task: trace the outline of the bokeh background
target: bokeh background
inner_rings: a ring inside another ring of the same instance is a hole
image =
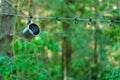
[[[120,21],[120,0],[0,0],[0,58],[0,69],[1,79],[4,78],[3,80],[120,80],[120,22],[114,22],[115,20]],[[13,15],[14,16],[8,15],[3,15],[2,13],[14,14],[18,14],[30,16],[30,15],[40,17],[54,17],[73,18],[77,17],[83,19],[89,19],[87,20],[80,20],[76,25],[74,20],[63,20],[57,21],[56,19],[42,18],[32,18],[33,22],[40,26],[41,32],[38,36],[36,36],[31,39],[25,38],[22,32],[27,25],[29,18],[22,16],[24,17]],[[91,25],[88,25],[90,17],[92,20]],[[107,19],[109,21],[103,21]],[[112,19],[113,23],[110,22]]]

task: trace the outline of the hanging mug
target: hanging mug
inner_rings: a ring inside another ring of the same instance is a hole
[[[23,35],[24,34],[26,38],[32,38],[37,35],[41,32],[39,26],[36,24],[31,21],[33,20],[29,21],[28,25],[27,26],[23,31]]]

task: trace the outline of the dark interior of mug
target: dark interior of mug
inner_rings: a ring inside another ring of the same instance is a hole
[[[38,35],[40,33],[40,29],[39,29],[38,25],[37,25],[33,23],[29,25],[29,29],[33,32],[33,35]]]

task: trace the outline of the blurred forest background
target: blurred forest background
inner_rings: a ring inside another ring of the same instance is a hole
[[[92,21],[90,26],[87,21],[79,21],[76,25],[74,20],[61,20],[59,21],[51,19],[43,19],[33,18],[33,21],[40,26],[42,32],[37,36],[29,40],[25,38],[22,32],[25,27],[26,27],[28,22],[28,18],[13,15],[6,15],[0,14],[0,80],[120,80],[120,22],[114,22],[114,20],[120,20],[120,0],[0,0],[0,13],[18,14],[30,16],[31,15],[35,16],[48,17],[64,17],[68,18],[71,17],[75,18],[76,17],[81,18],[94,19],[97,21]],[[112,20],[114,24],[110,24],[110,21],[102,21],[100,20]]]

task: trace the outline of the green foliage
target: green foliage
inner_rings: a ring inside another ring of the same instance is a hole
[[[48,32],[43,32],[43,33],[36,37],[30,41],[24,40],[24,41],[18,38],[19,39],[15,39],[14,44],[14,51],[15,53],[13,57],[11,57],[5,56],[0,58],[0,72],[4,75],[5,79],[6,80],[14,80],[12,79],[17,80],[15,79],[20,80],[25,80],[23,79],[28,80],[51,80],[51,74],[54,72],[55,72],[59,73],[60,69],[59,65],[58,68],[57,65],[53,65],[53,63],[49,62],[52,64],[53,70],[51,69],[52,70],[46,69],[48,68],[46,64],[43,59],[44,59],[44,55],[47,54],[47,50],[46,52],[45,48],[49,48],[47,49],[54,53],[55,52],[59,52],[61,51],[58,45],[58,44],[54,38],[52,38],[52,34],[51,34]],[[59,77],[62,75],[58,74],[58,78]],[[54,70],[54,69],[55,66],[56,68],[57,70]]]
[[[6,56],[0,57],[0,72],[5,78],[5,80],[62,80],[63,74],[62,63],[62,54],[60,53],[63,53],[61,48],[63,44],[62,43],[62,39],[67,36],[69,42],[71,42],[73,52],[72,53],[71,63],[69,64],[70,68],[70,70],[67,76],[69,80],[93,80],[90,78],[95,75],[97,76],[97,80],[120,80],[120,46],[120,29],[119,27],[120,23],[113,23],[113,26],[109,27],[109,22],[105,22],[95,21],[93,20],[91,25],[87,25],[88,21],[78,21],[79,23],[74,25],[74,21],[58,21],[37,19],[33,19],[33,21],[41,27],[42,31],[42,33],[31,40],[28,40],[20,36],[21,32],[24,28],[26,26],[27,20],[22,18],[16,18],[15,27],[16,31],[15,33],[13,42],[12,42],[14,53],[13,57]],[[20,1],[16,0],[14,4],[14,6],[18,6],[18,12],[19,14],[21,10],[27,14],[30,9],[33,16],[39,16],[43,17],[44,16],[65,17],[77,17],[86,18],[109,19],[113,19],[118,18],[116,19],[120,20],[119,17],[115,17],[120,15],[117,8],[118,8],[118,4],[120,4],[120,0],[76,0],[68,4],[64,2],[66,1],[64,0],[33,0],[31,9],[29,8],[27,0],[22,0]],[[64,27],[66,27],[62,24],[65,23],[69,24],[69,28],[65,33],[63,30]],[[95,50],[95,38],[97,38],[96,42],[97,46],[96,51]],[[97,61],[95,64],[95,59],[97,56]],[[95,31],[95,27],[97,27],[97,31]],[[94,56],[97,55],[96,57]]]
[[[4,76],[6,80],[11,80],[15,79],[14,80],[16,79],[21,80],[25,79],[26,80],[36,80],[34,79],[42,80],[40,79],[44,80],[48,80],[50,79],[49,76],[48,72],[46,70],[45,66],[43,62],[38,62],[34,59],[36,58],[35,56],[30,58],[31,57],[29,57],[25,55],[24,56],[20,55],[15,58],[16,59],[10,58],[5,58],[0,60],[4,60],[7,59],[7,61],[3,62],[5,61],[1,61],[2,66],[0,67],[0,71]]]
[[[18,53],[24,54],[24,53],[28,54],[33,53],[44,53],[42,54],[46,53],[46,52],[44,48],[46,47],[51,51],[53,52],[60,51],[60,49],[58,45],[58,42],[51,36],[53,35],[48,32],[44,32],[40,34],[41,35],[36,37],[30,41],[24,40],[24,41],[20,39],[19,38],[14,41],[14,51]]]

